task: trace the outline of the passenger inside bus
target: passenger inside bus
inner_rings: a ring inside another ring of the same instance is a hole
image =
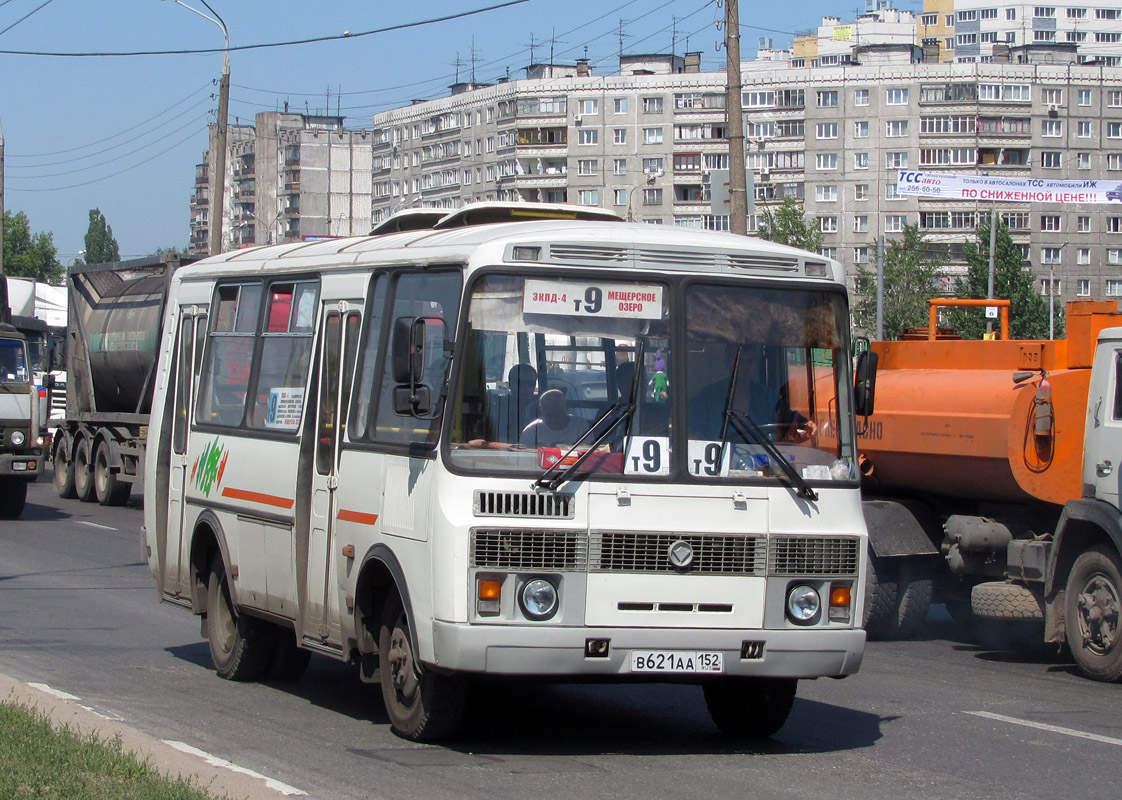
[[[588,421],[569,413],[568,404],[564,393],[558,389],[550,389],[542,394],[539,402],[541,417],[533,421],[523,430],[518,443],[526,448],[555,447],[562,445],[573,445],[588,429]]]

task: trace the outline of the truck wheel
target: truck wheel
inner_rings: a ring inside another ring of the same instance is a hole
[[[250,681],[261,677],[267,669],[274,654],[276,645],[275,631],[270,624],[238,613],[233,606],[226,573],[220,557],[216,557],[210,569],[208,586],[207,621],[208,641],[211,657],[219,677],[234,681]]]
[[[298,647],[295,633],[292,629],[281,626],[275,626],[276,644],[276,650],[267,672],[267,679],[281,681],[298,681],[303,675],[309,665],[311,654],[309,650]]]
[[[978,618],[999,620],[1044,620],[1044,615],[1041,600],[1029,589],[1019,584],[1008,583],[1001,581],[990,581],[974,585],[971,592],[971,609]]]
[[[1122,636],[1119,629],[1122,606],[1122,566],[1116,553],[1110,548],[1100,545],[1085,552],[1075,561],[1066,586],[1065,599],[1066,635],[1070,650],[1082,671],[1092,679],[1109,682],[1118,681],[1122,676]]]
[[[68,444],[66,439],[60,439],[55,445],[52,462],[53,470],[53,482],[57,495],[63,499],[72,499],[76,497],[73,468],[68,456],[67,450]]]
[[[78,441],[74,449],[74,455],[71,463],[76,496],[80,500],[84,502],[94,501],[95,497],[93,482],[92,464],[89,439],[83,435]]]
[[[27,487],[27,481],[21,478],[0,478],[0,519],[16,519],[20,517],[25,506]]]
[[[897,565],[893,559],[884,558],[874,555],[870,546],[868,553],[868,568],[866,576],[865,596],[863,625],[870,639],[877,640],[885,640],[891,638],[896,631],[898,623],[897,613],[898,605]]]
[[[933,587],[931,564],[924,558],[912,557],[901,558],[898,579],[899,602],[897,610],[897,623],[896,638],[902,639],[914,636],[926,620],[931,602]]]
[[[110,468],[109,459],[110,444],[102,440],[95,452],[93,472],[93,480],[96,498],[99,503],[104,506],[118,506],[126,503],[130,495],[131,487],[128,483],[119,480]]]
[[[727,735],[744,738],[758,738],[770,736],[777,732],[787,720],[794,701],[798,683],[797,679],[751,678],[731,677],[703,683],[703,690],[707,708],[713,721],[721,732]]]
[[[439,675],[431,670],[421,671],[412,646],[408,616],[397,593],[392,591],[385,604],[378,636],[381,687],[386,712],[394,732],[401,737],[415,741],[432,741],[451,736],[458,726],[466,700],[466,694],[460,677]]]

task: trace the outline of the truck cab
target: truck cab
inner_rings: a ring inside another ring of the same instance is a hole
[[[0,323],[0,519],[14,519],[21,515],[25,503],[27,484],[36,479],[43,469],[43,443],[40,427],[39,393],[33,379],[26,338],[10,325]]]

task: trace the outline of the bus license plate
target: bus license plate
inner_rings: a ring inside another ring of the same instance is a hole
[[[723,656],[722,652],[702,651],[631,651],[631,672],[695,673],[723,673]]]

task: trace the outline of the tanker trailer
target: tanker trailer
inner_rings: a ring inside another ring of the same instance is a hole
[[[938,336],[934,309],[950,301],[932,301],[932,315],[927,334],[908,340],[872,344],[879,357],[874,414],[870,416],[862,438],[864,508],[870,532],[870,594],[867,600],[867,630],[883,639],[911,633],[922,623],[933,594],[957,617],[1011,623],[1042,622],[1045,642],[1067,642],[1082,671],[1099,680],[1122,679],[1122,635],[1118,632],[1122,593],[1122,516],[1119,512],[1119,477],[1112,465],[1122,452],[1122,327],[1116,302],[1075,302],[1067,304],[1067,340],[969,341]]]
[[[52,451],[55,487],[60,497],[117,505],[127,502],[132,484],[142,482],[145,444],[167,288],[174,270],[191,260],[175,254],[107,264],[79,265],[69,268],[67,281],[68,315],[66,346],[67,391],[65,416],[56,426]]]

